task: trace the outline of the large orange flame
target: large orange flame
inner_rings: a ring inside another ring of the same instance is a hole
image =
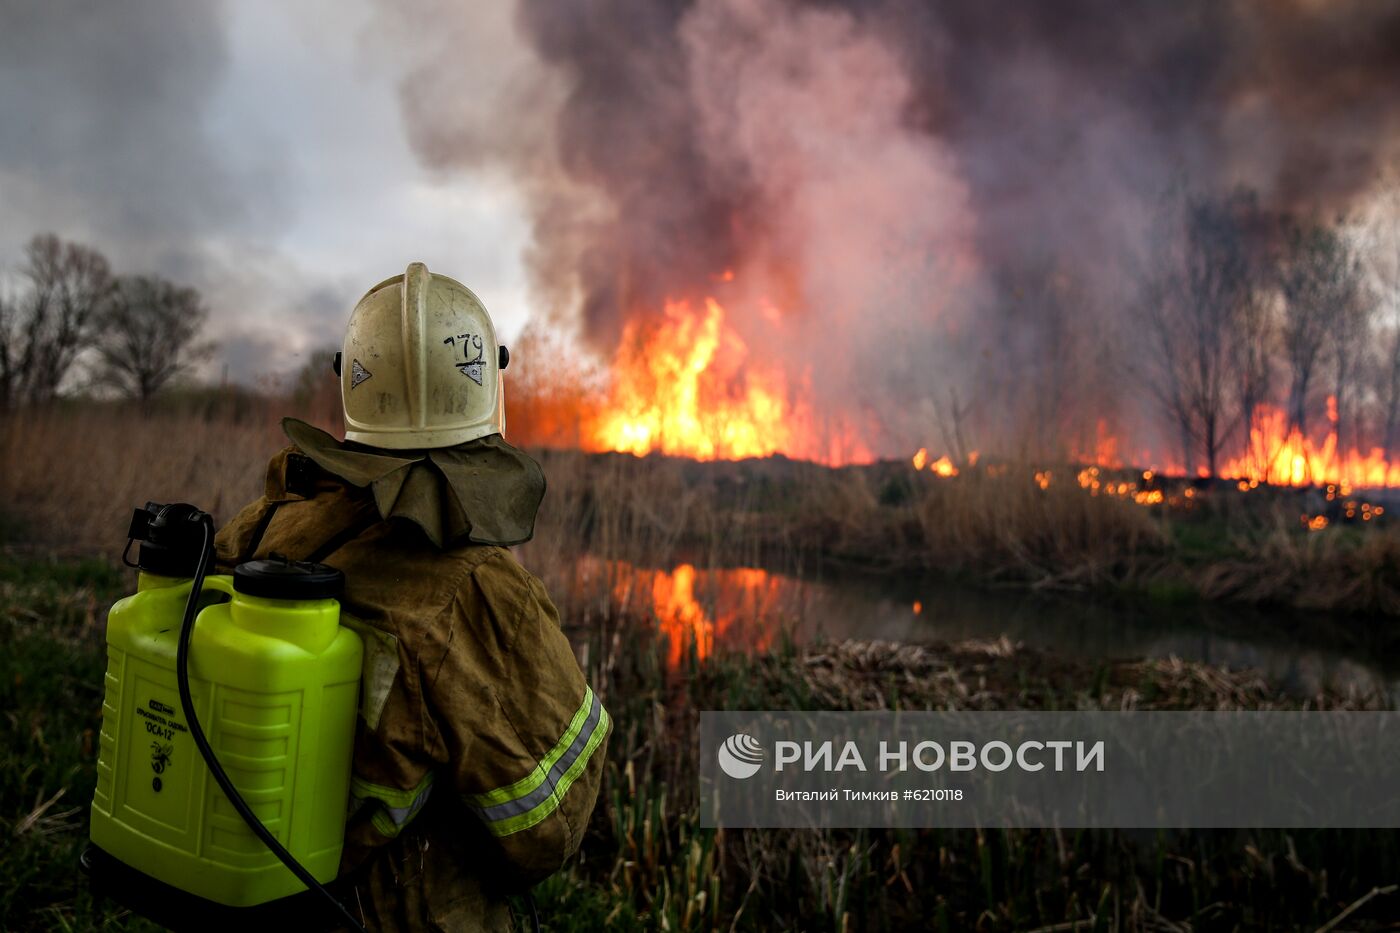
[[[1335,398],[1328,397],[1329,430],[1321,443],[1314,443],[1289,424],[1284,412],[1271,406],[1260,406],[1252,420],[1248,449],[1240,456],[1227,461],[1219,471],[1223,478],[1281,485],[1335,485],[1340,487],[1359,488],[1400,485],[1400,463],[1391,463],[1379,446],[1364,454],[1356,450],[1340,451],[1336,429],[1337,413]]]
[[[817,417],[807,374],[785,372],[781,365],[756,362],[739,333],[726,322],[726,309],[712,296],[697,305],[685,300],[666,301],[660,315],[636,315],[627,324],[609,370],[611,381],[604,401],[581,414],[580,445],[589,451],[619,451],[642,455],[654,452],[706,460],[762,457],[778,454],[834,465],[869,462],[874,458],[862,428],[837,416]],[[1400,462],[1391,463],[1382,449],[1341,451],[1337,435],[1338,408],[1334,399],[1328,398],[1328,434],[1315,442],[1290,425],[1282,410],[1265,404],[1257,407],[1242,451],[1219,464],[1218,477],[1252,484],[1319,485],[1358,488],[1400,485]],[[1130,466],[1117,437],[1102,419],[1097,423],[1092,451],[1079,451],[1073,460],[1108,470]],[[977,461],[974,452],[962,463],[922,448],[912,458],[914,468],[950,478]],[[1154,462],[1152,455],[1140,453],[1138,465],[1163,475],[1183,475],[1180,464]],[[782,317],[766,300],[758,303],[770,323],[781,325]],[[728,283],[734,276],[728,272],[718,280]]]
[[[761,366],[752,359],[742,338],[725,322],[725,309],[714,298],[707,298],[701,311],[684,301],[666,302],[660,318],[635,318],[627,324],[611,368],[612,382],[607,403],[584,430],[584,449],[621,451],[642,455],[653,451],[703,460],[761,457],[778,454],[832,464],[870,461],[870,451],[857,435],[837,422],[816,418],[805,378],[791,379],[778,367]]]

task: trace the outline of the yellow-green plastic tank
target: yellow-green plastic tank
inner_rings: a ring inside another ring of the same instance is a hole
[[[242,578],[219,575],[206,578],[189,650],[190,687],[197,718],[231,782],[270,831],[320,882],[336,877],[344,835],[362,656],[360,636],[339,625],[339,603],[333,598],[291,599],[249,594]],[[175,671],[177,640],[191,582],[141,573],[137,593],[116,603],[108,616],[108,655],[97,783],[91,814],[91,841],[134,868],[181,889],[222,904],[247,907],[301,891],[304,887],[249,829],[218,786],[195,745],[181,709]]]

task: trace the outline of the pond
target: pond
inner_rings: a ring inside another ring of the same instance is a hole
[[[576,562],[568,596],[572,606],[590,600],[632,612],[654,615],[670,644],[670,661],[675,665],[691,642],[702,656],[717,646],[760,650],[770,647],[785,633],[795,641],[859,639],[916,642],[1008,639],[1032,648],[1084,660],[1174,657],[1228,667],[1259,669],[1286,689],[1309,693],[1322,686],[1400,693],[1400,661],[1370,652],[1353,636],[1366,622],[1200,603],[1179,606],[1127,605],[1087,597],[1048,596],[1019,589],[987,589],[930,580],[895,580],[862,576],[809,578],[750,567],[703,569],[685,563],[659,569],[585,555]]]

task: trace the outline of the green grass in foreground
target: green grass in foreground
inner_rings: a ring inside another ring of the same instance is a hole
[[[82,885],[76,859],[86,839],[87,809],[93,791],[104,661],[99,624],[112,600],[121,595],[125,576],[106,563],[23,561],[0,560],[0,672],[0,802],[0,836],[4,837],[0,866],[0,929],[19,930],[155,929],[94,906]]]
[[[661,649],[638,622],[603,619],[574,634],[586,644],[589,674],[617,721],[605,783],[580,859],[535,891],[546,929],[803,930],[1272,930],[1317,929],[1353,907],[1340,930],[1389,930],[1400,909],[1400,838],[1396,831],[1202,832],[1178,833],[908,831],[716,832],[698,829],[695,808],[695,726],[698,710],[718,708],[1153,708],[1166,709],[1352,707],[1365,703],[1347,696],[1288,697],[1254,675],[1168,661],[1075,664],[1004,645],[940,648],[855,643],[800,649],[787,644],[760,657],[731,656],[667,673]],[[125,576],[104,565],[0,560],[0,783],[0,930],[151,929],[142,920],[90,902],[76,868],[93,784],[103,662],[100,627],[108,604],[124,590]]]

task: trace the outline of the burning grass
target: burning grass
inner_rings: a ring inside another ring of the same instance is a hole
[[[1348,929],[1381,929],[1397,907],[1391,882],[1400,870],[1400,839],[1394,831],[1346,831],[1143,833],[937,830],[908,831],[717,832],[698,829],[695,803],[697,711],[716,708],[905,709],[1366,709],[1379,705],[1376,697],[1326,689],[1308,697],[1283,693],[1257,674],[1177,661],[1071,663],[1002,641],[939,645],[904,645],[856,641],[799,648],[786,644],[756,655],[720,653],[701,665],[690,655],[675,669],[652,620],[599,608],[569,630],[582,664],[616,720],[603,791],[579,860],[536,891],[547,928],[558,930],[629,929],[1074,929],[1181,930],[1196,928],[1270,929],[1320,926],[1359,904],[1346,918]],[[0,565],[0,637],[8,647],[0,661],[0,739],[7,751],[0,765],[0,927],[17,931],[60,929],[150,929],[144,923],[90,902],[74,869],[93,783],[102,668],[101,630],[106,608],[129,582],[105,564],[9,560]]]
[[[1400,532],[1383,505],[1338,487],[1301,489],[1176,480],[1124,470],[982,462],[943,472],[897,461],[835,468],[780,457],[704,463],[681,458],[537,449],[550,484],[533,542],[521,548],[521,558],[558,591],[570,580],[580,554],[587,552],[649,566],[764,566],[799,572],[815,570],[946,576],[987,584],[1068,590],[1103,589],[1390,616],[1400,615]],[[266,457],[285,443],[275,424],[275,405],[263,400],[213,410],[159,410],[147,416],[122,407],[92,404],[8,415],[0,430],[7,457],[0,479],[7,545],[72,554],[118,554],[133,503],[184,499],[210,509],[221,522],[259,493]]]
[[[833,468],[781,458],[705,463],[657,456],[595,455],[549,450],[539,452],[551,485],[537,540],[522,549],[522,559],[554,581],[563,580],[576,547],[653,567],[687,561],[698,566],[769,566],[788,570],[946,576],[978,583],[1055,590],[1098,590],[1389,616],[1400,614],[1400,530],[1367,503],[1318,490],[1152,479],[1127,471],[1094,471],[1098,489],[1076,480],[1076,467],[1035,469],[1013,464],[987,464],[945,477],[898,462]],[[1325,518],[1320,532],[1299,517]]]

